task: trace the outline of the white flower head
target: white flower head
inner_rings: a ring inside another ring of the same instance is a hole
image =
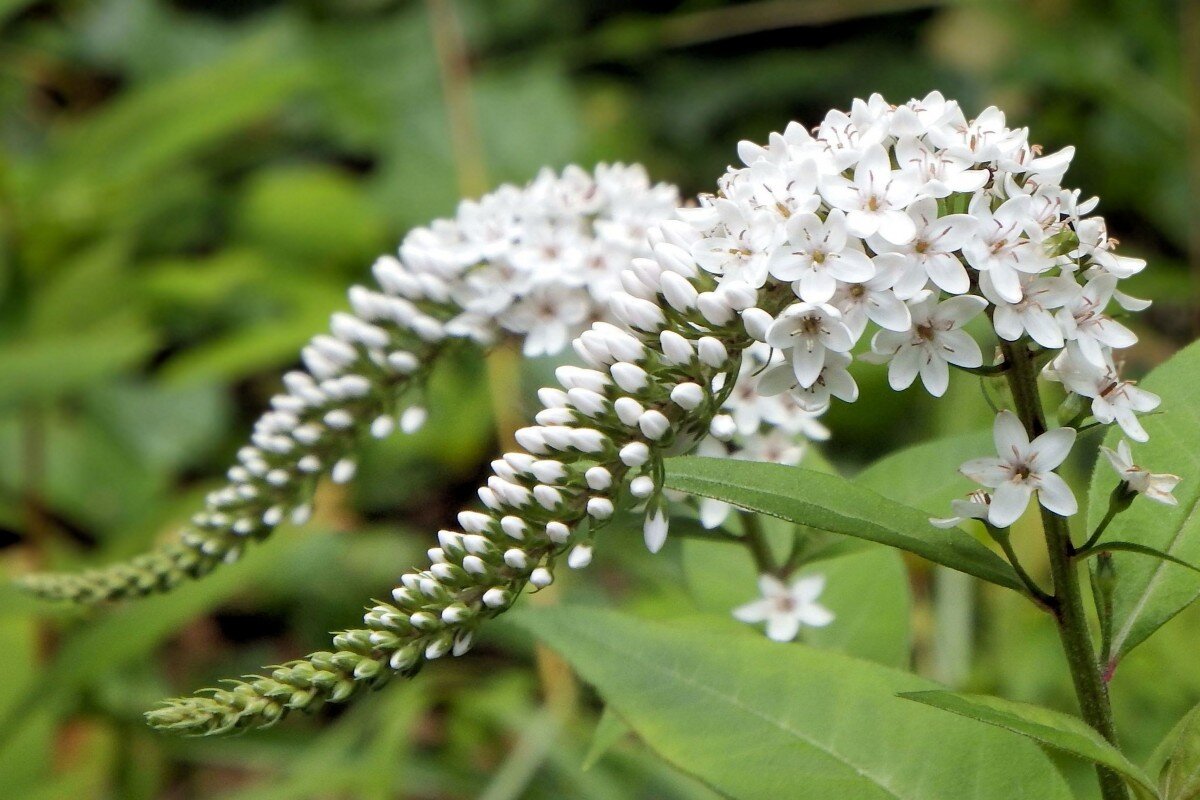
[[[1182,479],[1178,476],[1166,473],[1152,473],[1133,462],[1130,445],[1122,439],[1115,450],[1102,445],[1100,449],[1114,469],[1130,490],[1157,502],[1169,505],[1178,505],[1178,500],[1171,494]]]
[[[833,622],[835,614],[817,602],[825,587],[826,581],[824,575],[814,575],[800,578],[789,586],[772,575],[761,575],[758,582],[762,598],[739,607],[733,611],[733,616],[740,621],[751,624],[766,622],[766,635],[774,641],[785,642],[794,640],[803,626],[823,627]]]
[[[791,354],[791,362],[799,385],[804,388],[810,387],[816,380],[825,364],[827,352],[846,353],[853,347],[854,338],[842,319],[841,313],[832,305],[801,302],[786,308],[768,331],[766,344]]]
[[[1071,489],[1062,478],[1053,471],[1068,457],[1077,433],[1073,428],[1055,428],[1030,441],[1024,427],[1015,414],[1006,410],[997,415],[994,425],[994,438],[998,457],[972,459],[961,466],[961,473],[993,491],[992,500],[988,510],[988,521],[997,528],[1008,527],[1020,517],[1035,490],[1042,507],[1061,516],[1069,516],[1078,512],[1078,504]]]
[[[982,366],[982,352],[973,338],[961,327],[983,311],[987,304],[983,298],[973,295],[959,295],[939,302],[936,294],[927,293],[910,302],[911,328],[903,332],[880,330],[872,340],[872,350],[877,358],[890,359],[888,374],[890,386],[899,391],[912,384],[919,374],[927,390],[934,396],[942,396],[948,388],[950,363],[967,369]]]
[[[833,297],[839,281],[858,282],[869,280],[875,273],[875,268],[869,256],[862,250],[850,245],[846,228],[846,216],[840,209],[833,209],[824,221],[813,214],[801,214],[789,218],[785,227],[787,240],[776,249],[771,260],[770,271],[777,279],[795,282],[798,296],[808,303],[826,303]]]
[[[822,196],[829,205],[846,213],[846,228],[852,235],[864,238],[877,234],[890,243],[900,245],[910,242],[916,234],[916,228],[906,209],[916,196],[918,185],[917,176],[911,172],[893,169],[888,152],[877,144],[867,148],[855,167],[853,180],[849,180],[838,174],[827,175],[820,180],[819,188]]]

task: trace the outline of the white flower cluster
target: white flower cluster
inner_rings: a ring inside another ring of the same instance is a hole
[[[1132,439],[1143,441],[1146,435],[1135,414],[1155,409],[1159,398],[1120,378],[1113,351],[1133,345],[1137,337],[1110,314],[1110,305],[1132,312],[1148,305],[1117,290],[1118,282],[1142,270],[1145,261],[1117,255],[1102,218],[1087,216],[1097,204],[1060,185],[1074,149],[1043,155],[1024,129],[1007,128],[1003,113],[993,107],[969,120],[956,103],[936,93],[893,107],[877,95],[855,102],[849,112],[833,111],[812,131],[793,123],[764,146],[743,142],[738,150],[745,166],[727,171],[716,195],[704,197],[700,208],[680,212],[697,233],[686,249],[687,260],[719,277],[721,291],[758,292],[756,307],[741,310],[748,334],[783,355],[758,378],[757,391],[764,396],[789,394],[800,407],[818,413],[835,397],[852,402],[859,392],[848,368],[871,322],[877,327],[863,360],[887,364],[890,385],[900,391],[919,379],[933,396],[946,392],[951,366],[973,371],[984,367],[983,351],[964,327],[978,316],[988,319],[996,335],[1005,342],[1031,341],[1043,351],[1056,351],[1045,375],[1091,402],[1091,413],[1099,423],[1117,422]],[[1073,498],[1055,504],[1052,490],[1038,493],[1058,509],[1072,508]]]
[[[525,356],[556,355],[593,321],[610,319],[607,309],[609,295],[619,288],[619,275],[633,257],[650,255],[645,238],[648,227],[671,216],[680,201],[676,187],[662,183],[652,185],[641,165],[600,165],[593,174],[578,167],[568,167],[559,175],[546,168],[527,187],[505,186],[476,201],[462,201],[454,218],[410,231],[400,248],[398,263],[405,272],[436,284],[460,310],[446,324],[446,333],[488,344],[503,330],[521,337]]]

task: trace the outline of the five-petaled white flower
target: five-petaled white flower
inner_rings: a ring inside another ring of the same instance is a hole
[[[960,467],[963,474],[994,491],[988,511],[988,521],[997,528],[1008,527],[1019,518],[1025,509],[1033,492],[1037,490],[1039,502],[1048,510],[1061,516],[1071,516],[1079,510],[1073,491],[1060,476],[1053,472],[1068,456],[1077,434],[1074,428],[1055,428],[1030,441],[1023,425],[1015,414],[1006,410],[997,415],[994,425],[994,439],[999,458],[985,457],[968,461]]]
[[[825,578],[822,574],[802,577],[789,586],[772,575],[761,575],[758,582],[762,598],[739,607],[733,611],[733,616],[740,621],[752,624],[766,621],[766,632],[768,637],[776,641],[785,642],[795,640],[802,626],[823,627],[834,621],[834,614],[816,601],[825,588]]]
[[[791,353],[791,362],[799,385],[804,388],[811,386],[820,374],[829,351],[843,353],[847,352],[852,348],[854,340],[838,309],[827,304],[796,303],[783,311],[768,331],[767,344]]]
[[[973,338],[960,328],[983,311],[987,304],[983,298],[972,295],[955,296],[939,303],[936,294],[927,293],[909,304],[913,326],[905,332],[882,330],[876,333],[872,341],[872,349],[876,357],[890,358],[888,374],[890,386],[899,391],[911,385],[919,374],[927,390],[934,396],[942,396],[949,385],[949,364],[967,368],[976,368],[982,365],[982,352]]]
[[[1171,493],[1181,480],[1179,476],[1166,473],[1153,473],[1133,463],[1129,442],[1122,439],[1115,450],[1102,445],[1100,448],[1120,477],[1131,490],[1152,500],[1169,505],[1177,505],[1178,501]]]
[[[833,297],[839,281],[858,282],[869,280],[875,273],[875,268],[870,258],[864,251],[848,245],[845,214],[839,209],[830,210],[825,222],[813,214],[799,214],[787,219],[786,228],[787,241],[776,249],[771,259],[770,271],[777,279],[794,282],[800,299],[810,303],[826,303]]]
[[[831,207],[845,211],[847,230],[855,236],[866,237],[878,234],[891,244],[902,245],[911,241],[916,232],[915,223],[905,210],[916,196],[918,185],[916,175],[911,171],[893,170],[889,156],[882,146],[874,145],[867,148],[856,165],[852,182],[838,174],[822,177],[819,186],[821,195]]]
[[[924,197],[915,201],[907,210],[913,221],[915,232],[911,241],[903,245],[893,245],[880,236],[871,237],[868,242],[879,255],[875,260],[877,268],[893,267],[899,271],[895,285],[895,293],[902,299],[910,299],[926,288],[930,280],[939,288],[951,294],[965,294],[970,288],[970,279],[966,269],[956,254],[970,239],[976,228],[976,220],[965,214],[953,214],[939,217],[936,199]]]

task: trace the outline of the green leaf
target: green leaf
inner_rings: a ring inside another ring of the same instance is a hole
[[[0,345],[0,374],[5,376],[0,385],[0,404],[28,400],[46,400],[88,387],[115,373],[125,370],[147,356],[155,345],[154,335],[139,321],[123,318],[115,318],[104,325],[91,327],[84,333],[67,329],[63,332],[27,339],[15,339]]]
[[[1152,547],[1134,542],[1116,541],[1103,541],[1097,544],[1076,553],[1076,558],[1086,558],[1104,552],[1127,552],[1140,554],[1182,566],[1194,571],[1200,572],[1200,568],[1175,556]]]
[[[589,770],[621,739],[629,733],[630,729],[627,723],[615,712],[611,706],[605,706],[593,733],[591,742],[582,765],[583,770]]]
[[[1200,705],[1187,713],[1162,740],[1147,765],[1152,769],[1158,766],[1159,790],[1162,800],[1197,800],[1200,796]]]
[[[959,531],[943,530],[931,525],[925,513],[887,499],[874,492],[842,478],[795,467],[735,460],[688,457],[671,459],[667,462],[666,485],[672,489],[719,499],[744,508],[823,530],[893,546],[1002,586],[1020,590],[1020,585],[1011,567],[992,551]]]
[[[995,800],[1025,797],[1054,800],[1071,796],[1061,777],[1038,747],[1008,733],[984,729],[901,700],[895,693],[933,688],[928,681],[906,673],[804,645],[780,645],[733,624],[645,621],[609,611],[576,606],[520,611],[517,620],[563,655],[627,722],[644,742],[668,761],[729,797],[750,800],[772,797],[854,800]]]
[[[990,696],[936,690],[902,693],[901,697],[1020,734],[1048,746],[1113,770],[1125,778],[1141,797],[1153,798],[1158,796],[1149,777],[1095,730],[1079,719],[1047,708]]]
[[[942,438],[905,448],[885,456],[868,466],[853,479],[855,483],[873,490],[887,498],[913,507],[935,516],[949,516],[951,500],[960,498],[978,486],[959,473],[958,468],[964,461],[989,453],[994,448],[991,431],[987,430]]]
[[[1137,498],[1129,509],[1114,518],[1106,534],[1116,540],[1137,544],[1191,564],[1200,563],[1200,354],[1200,344],[1193,344],[1152,371],[1141,385],[1163,397],[1159,413],[1145,416],[1142,421],[1151,439],[1134,447],[1134,461],[1150,470],[1175,473],[1184,477],[1175,491],[1179,506],[1168,506]],[[1113,596],[1112,659],[1116,662],[1200,596],[1200,575],[1167,561],[1146,559],[1143,552],[1116,553],[1113,558],[1116,580]],[[1108,507],[1108,496],[1118,479],[1106,459],[1099,459],[1092,477],[1087,528],[1094,529]],[[1115,426],[1106,439],[1106,444],[1114,448],[1123,435]]]

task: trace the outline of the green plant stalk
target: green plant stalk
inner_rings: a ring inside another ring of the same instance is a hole
[[[1072,557],[1072,547],[1067,519],[1040,507],[1052,576],[1054,595],[1051,607],[1073,682],[1082,718],[1116,747],[1117,741],[1114,721],[1107,689],[1101,675],[1085,613],[1080,581]],[[1047,430],[1037,385],[1037,370],[1024,342],[1011,343],[1003,342],[1001,346],[1005,359],[1012,367],[1007,376],[1018,415],[1032,439]],[[1103,800],[1128,800],[1128,791],[1120,776],[1105,767],[1096,766]]]

